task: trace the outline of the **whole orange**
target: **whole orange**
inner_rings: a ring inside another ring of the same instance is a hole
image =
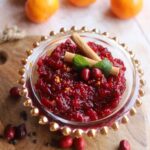
[[[89,5],[95,2],[97,0],[68,0],[74,5],[80,7],[84,7]]]
[[[30,20],[36,23],[40,23],[46,21],[49,17],[53,15],[59,7],[59,1],[57,0],[27,0],[25,5],[25,9],[26,15]]]
[[[111,9],[114,14],[118,17],[122,19],[127,19],[133,17],[139,13],[142,8],[143,4],[143,0],[111,0]]]

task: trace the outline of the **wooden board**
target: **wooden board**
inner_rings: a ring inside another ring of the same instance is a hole
[[[0,119],[4,126],[9,123],[16,124],[16,125],[23,122],[19,115],[22,110],[27,110],[29,118],[27,122],[25,122],[27,126],[28,131],[37,131],[37,144],[32,143],[30,138],[28,137],[22,140],[15,146],[8,144],[3,140],[0,140],[0,150],[56,150],[56,148],[51,146],[47,148],[42,144],[50,140],[54,135],[49,132],[48,127],[44,126],[38,126],[36,118],[31,118],[29,114],[29,110],[23,107],[21,99],[17,101],[9,97],[9,89],[13,86],[17,85],[18,72],[18,68],[21,66],[20,61],[25,55],[25,50],[31,47],[33,42],[40,38],[38,37],[27,37],[22,40],[14,42],[5,43],[0,45]],[[131,142],[132,150],[148,150],[147,145],[147,135],[145,119],[141,108],[139,108],[136,116],[132,117],[130,122],[126,126],[121,124],[119,131],[110,131],[108,135],[106,136],[99,135],[93,139],[91,138],[85,137],[87,145],[85,150],[117,150],[118,144],[121,139],[127,139]]]

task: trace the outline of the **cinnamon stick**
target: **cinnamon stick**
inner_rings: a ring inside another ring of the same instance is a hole
[[[68,52],[65,52],[64,59],[64,61],[71,63],[73,62],[73,58],[74,58],[76,54]],[[100,62],[86,57],[84,57],[88,62],[90,67],[91,67],[97,63]],[[110,74],[117,76],[119,73],[119,68],[117,67],[112,67],[112,71],[111,69]]]
[[[74,58],[76,54],[68,52],[65,52],[64,61],[69,62],[69,63],[73,62],[73,58]],[[88,62],[90,67],[91,67],[97,63],[97,61],[91,59],[86,57],[84,57]]]
[[[101,61],[101,58],[89,47],[91,46],[87,46],[89,45],[82,39],[78,33],[73,33],[71,37],[71,38],[80,49],[82,50],[85,55],[94,60]]]
[[[75,43],[83,52],[85,55],[92,59],[96,61],[101,61],[101,59],[90,47],[79,34],[75,32],[76,33],[72,33],[71,38]],[[112,67],[111,74],[116,75],[120,74],[119,73],[119,70],[121,70],[117,67]]]

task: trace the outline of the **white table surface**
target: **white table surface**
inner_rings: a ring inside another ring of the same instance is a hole
[[[10,26],[15,25],[19,26],[22,29],[26,30],[28,35],[47,35],[51,29],[52,30],[58,31],[60,27],[64,27],[69,28],[73,25],[76,25],[77,27],[86,26],[90,28],[97,28],[103,31],[107,31],[119,37],[123,41],[128,44],[131,49],[132,49],[140,60],[144,69],[145,73],[145,78],[147,83],[145,89],[146,94],[144,98],[143,105],[145,112],[145,118],[147,121],[148,128],[147,129],[150,134],[150,75],[150,66],[149,68],[150,60],[150,0],[144,0],[144,6],[142,11],[139,15],[132,19],[128,20],[120,20],[113,16],[110,11],[109,6],[109,0],[97,0],[97,2],[89,7],[85,8],[78,8],[71,5],[65,0],[61,0],[61,4],[60,8],[54,16],[49,19],[46,23],[40,24],[34,24],[27,20],[24,13],[24,4],[25,0],[0,0],[0,31],[2,31],[5,26],[8,25]]]

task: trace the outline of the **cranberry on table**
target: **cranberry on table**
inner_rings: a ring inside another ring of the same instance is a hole
[[[102,73],[100,69],[96,68],[93,68],[92,71],[92,77],[96,79],[100,78],[101,76],[102,78]]]
[[[7,125],[4,132],[4,137],[9,141],[13,140],[15,137],[15,128],[11,125]]]
[[[60,139],[59,144],[59,146],[62,148],[70,148],[72,146],[73,142],[73,140],[71,136],[64,136]]]
[[[119,149],[117,150],[131,150],[130,145],[130,143],[126,140],[121,140],[119,145]]]
[[[15,127],[15,133],[16,131],[15,138],[17,139],[21,139],[25,138],[27,134],[26,126],[23,122],[23,124],[18,125],[20,126]]]
[[[86,68],[84,68],[81,72],[81,77],[84,81],[88,81],[90,77],[90,69]]]
[[[14,98],[19,98],[20,96],[20,89],[17,87],[12,87],[9,92],[10,92],[10,96]]]
[[[74,141],[73,142],[75,150],[85,150],[85,141],[83,137],[79,137],[81,138],[74,138]]]

